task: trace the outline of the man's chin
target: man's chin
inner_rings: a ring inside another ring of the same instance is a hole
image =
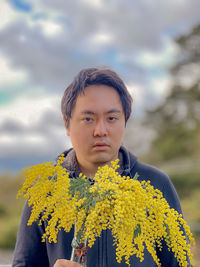
[[[92,158],[93,163],[99,165],[97,164],[101,165],[104,165],[109,163],[115,159],[116,158],[112,155],[110,155],[106,153],[99,153],[98,155],[94,155],[93,160]]]

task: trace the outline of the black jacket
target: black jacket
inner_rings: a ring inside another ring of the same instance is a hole
[[[30,226],[26,226],[30,215],[30,209],[26,203],[23,211],[14,254],[13,267],[20,267],[24,266],[31,267],[52,267],[57,259],[61,258],[70,259],[71,253],[71,243],[74,231],[73,229],[68,233],[63,231],[59,232],[57,243],[41,243],[41,237],[44,233],[45,223],[39,227],[36,221]],[[119,152],[120,164],[120,168],[119,172],[123,175],[134,177],[137,172],[139,175],[139,180],[150,180],[152,185],[161,191],[171,207],[175,209],[180,213],[182,212],[177,194],[168,176],[164,173],[149,165],[139,162],[135,156],[129,152],[123,147],[121,147]],[[97,239],[93,247],[88,249],[87,258],[87,267],[116,267],[114,266],[128,267],[124,260],[119,264],[116,260],[111,231],[107,230],[102,232],[101,237]],[[72,148],[69,150],[64,152],[66,158],[63,165],[70,173],[71,176],[76,176],[79,172],[75,158],[75,154]],[[179,266],[172,253],[168,251],[167,247],[163,244],[162,252],[158,251],[158,256],[160,259],[163,267],[172,267]],[[150,267],[157,266],[148,251],[146,250],[144,254],[144,260],[142,263],[137,257],[133,256],[130,261],[132,267]]]

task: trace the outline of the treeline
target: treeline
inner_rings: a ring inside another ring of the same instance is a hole
[[[200,25],[198,25],[188,34],[180,37],[176,41],[177,45],[179,48],[179,55],[176,63],[170,70],[172,84],[169,95],[166,98],[163,104],[153,110],[149,110],[146,117],[145,124],[153,126],[156,131],[156,137],[153,143],[151,154],[151,159],[155,161],[162,161],[171,160],[175,158],[187,158],[192,161],[196,158],[200,159]]]
[[[157,166],[167,172],[171,178],[184,204],[183,208],[187,218],[191,225],[196,225],[193,230],[200,234],[200,211],[198,207],[200,192],[200,24],[195,27],[187,34],[178,38],[175,42],[179,48],[179,53],[175,65],[171,67],[169,71],[171,76],[171,86],[169,93],[164,102],[153,110],[147,111],[146,118],[144,124],[153,127],[156,132],[149,155],[145,155],[145,160]]]

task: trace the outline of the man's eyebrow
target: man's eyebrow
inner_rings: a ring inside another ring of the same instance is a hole
[[[107,114],[116,113],[122,113],[122,111],[117,109],[113,109],[109,110],[106,112]],[[80,112],[82,113],[81,114],[95,115],[95,112],[94,112],[90,110],[84,110]]]
[[[81,114],[85,114],[94,115],[95,113],[93,111],[89,110],[85,110],[81,111]]]
[[[112,109],[107,112],[108,114],[113,113],[122,113],[122,111],[117,109]]]

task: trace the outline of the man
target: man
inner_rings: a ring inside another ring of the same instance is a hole
[[[125,85],[119,76],[113,71],[107,68],[91,68],[80,71],[73,81],[65,91],[63,96],[61,105],[63,117],[68,136],[70,136],[73,148],[64,152],[65,158],[63,165],[70,174],[70,177],[75,178],[81,172],[92,179],[98,167],[109,163],[119,157],[120,161],[120,167],[117,171],[122,175],[133,177],[137,172],[139,176],[138,180],[150,180],[152,185],[161,191],[171,207],[181,213],[181,209],[178,197],[174,188],[167,175],[149,165],[139,162],[135,156],[122,146],[122,141],[126,123],[131,113],[132,99]],[[13,267],[28,266],[52,266],[56,267],[67,266],[77,267],[81,265],[69,261],[71,253],[71,243],[73,236],[73,229],[69,234],[61,230],[58,235],[58,240],[57,244],[41,243],[41,237],[45,230],[45,223],[40,227],[36,222],[31,226],[27,226],[27,222],[31,211],[26,203],[22,216],[22,219],[16,244],[13,263]],[[102,231],[101,237],[97,239],[93,247],[88,249],[87,258],[87,267],[93,267],[97,266],[104,267],[127,266],[125,262],[117,263],[115,256],[115,248],[110,230]],[[163,248],[161,252],[157,249],[157,254],[161,262],[162,266],[179,266],[173,254],[167,248],[163,243]],[[143,263],[133,255],[130,260],[131,266],[138,267],[156,266],[151,255],[145,250]]]

